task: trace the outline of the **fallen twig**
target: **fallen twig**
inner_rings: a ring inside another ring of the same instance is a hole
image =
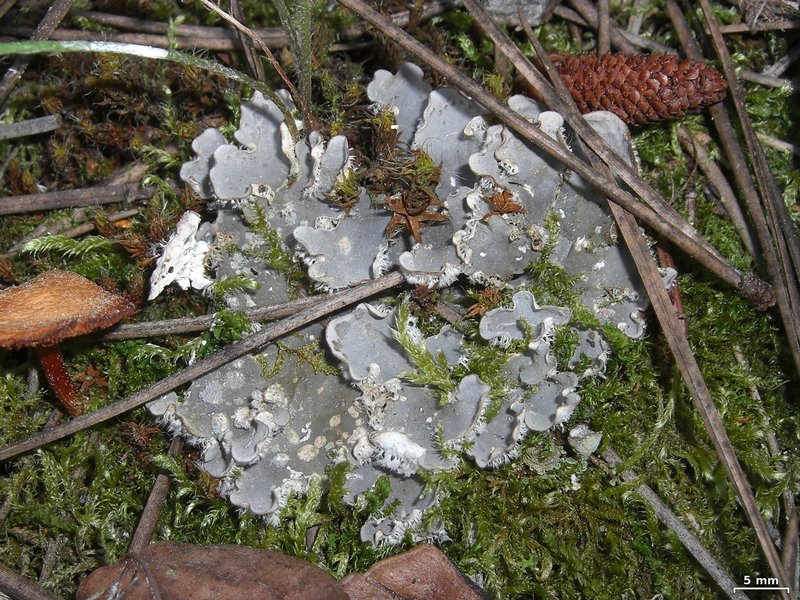
[[[0,563],[0,591],[4,596],[13,600],[60,600],[59,597],[51,593],[40,586],[32,580],[17,573]]]
[[[130,33],[104,33],[103,39],[110,42],[138,44],[163,48],[169,47],[170,43],[166,35],[169,26],[167,22],[150,21],[119,15],[89,11],[72,11],[77,14],[100,24],[134,31]],[[203,49],[214,51],[228,51],[240,49],[240,44],[236,32],[222,27],[217,27],[190,25],[180,25],[175,28],[175,48],[188,50]],[[287,45],[287,38],[283,28],[262,28],[253,30],[270,48],[280,48]],[[53,32],[49,39],[66,41],[79,40],[91,41],[97,39],[98,32],[62,28]],[[427,20],[443,12],[454,5],[454,1],[443,0],[426,2],[417,22]],[[34,30],[30,28],[13,26],[0,26],[0,35],[29,39]],[[343,29],[339,37],[343,40],[351,40],[362,36],[366,30],[363,24]],[[400,27],[408,26],[411,11],[401,11],[391,15],[392,20]],[[349,44],[338,43],[331,45],[331,51],[338,51],[347,48]]]
[[[240,36],[240,41],[247,52],[250,47],[254,53],[253,45],[257,46],[262,52],[286,86],[292,98],[300,107],[306,127],[312,130],[316,129],[315,120],[306,103],[305,99],[298,91],[286,73],[269,48],[265,41],[260,38],[256,32],[247,27],[234,17],[224,12],[217,6],[208,0],[200,0],[204,7],[218,15],[235,28]],[[261,72],[263,77],[263,69]]]
[[[260,57],[257,55],[253,41],[245,32],[237,28],[237,36],[240,44],[241,44],[250,73],[258,81],[265,81],[265,72]],[[242,4],[242,0],[230,0],[230,16],[236,23],[244,23],[244,10]],[[222,10],[212,4],[212,10]],[[269,60],[274,60],[270,52],[267,56]]]
[[[103,186],[65,190],[0,198],[0,215],[18,214],[73,207],[90,206],[102,204],[134,202],[152,197],[153,191],[136,184],[134,185],[121,185]]]
[[[156,321],[121,324],[94,338],[101,341],[109,341],[194,333],[207,330],[212,327],[218,318],[217,313],[195,317],[188,317]],[[243,311],[246,317],[255,322],[259,322],[288,316],[317,305],[326,300],[327,296],[323,295],[313,295],[270,306],[251,308]]]
[[[797,511],[794,494],[791,489],[785,488],[781,494],[786,525],[781,544],[781,558],[792,588],[798,590],[798,573],[797,556],[798,544]],[[765,442],[770,455],[775,458],[780,458],[783,454],[779,445],[768,415],[764,409],[764,405],[760,392],[754,384],[750,383],[750,395],[757,405],[764,423],[763,429]],[[739,344],[733,346],[733,355],[740,368],[749,376],[750,372],[750,365]],[[777,464],[783,466],[782,461]]]
[[[737,71],[739,79],[748,81],[769,87],[782,88],[787,88],[791,90],[797,90],[799,86],[795,81],[788,79],[772,76],[746,69],[738,69]]]
[[[95,230],[96,226],[94,222],[87,222],[66,230],[61,235],[66,238],[75,238]],[[139,209],[131,209],[117,212],[107,215],[108,222],[112,223],[135,216],[139,213]]]
[[[569,2],[583,21],[582,25],[590,27],[596,30],[599,25],[599,16],[595,6],[586,0],[570,0]],[[613,28],[609,30],[609,39],[611,44],[622,52],[630,54],[636,51],[634,42],[629,39],[632,34],[627,35],[617,28]],[[555,13],[561,15],[557,8]]]
[[[795,45],[790,48],[786,54],[772,65],[765,69],[764,68],[763,74],[775,77],[780,77],[795,62],[800,58],[800,45]]]
[[[348,289],[326,296],[326,300],[269,326],[258,332],[233,344],[211,356],[195,363],[126,398],[106,406],[94,412],[77,417],[48,431],[35,434],[25,439],[0,448],[0,463],[69,436],[143,405],[207,373],[305,325],[373,295],[384,292],[403,283],[404,276],[396,271],[378,279],[365,282]]]
[[[736,134],[724,105],[718,104],[709,107],[713,123],[719,137],[720,143],[728,159],[729,166],[741,196],[744,201],[770,277],[776,284],[775,294],[796,364],[800,361],[800,355],[793,350],[798,341],[791,339],[800,335],[798,328],[790,329],[789,325],[798,318],[798,312],[792,313],[788,295],[782,282],[783,278],[771,232],[748,167],[748,163],[736,137]],[[666,8],[686,55],[695,60],[702,60],[702,54],[689,28],[682,11],[675,0],[667,0]]]
[[[737,201],[733,190],[717,164],[713,161],[700,142],[687,131],[685,127],[680,126],[677,132],[679,141],[684,150],[691,156],[717,191],[722,205],[731,223],[735,228],[744,247],[750,256],[756,259],[756,243],[749,228],[745,217]]]
[[[781,152],[790,152],[796,155],[800,156],[800,146],[791,143],[783,140],[781,140],[767,134],[757,132],[758,139],[765,145]]]
[[[778,20],[752,26],[750,26],[745,23],[722,25],[719,29],[722,34],[752,33],[777,30],[781,31],[789,29],[796,29],[800,28],[800,20],[796,19],[794,20]]]
[[[129,553],[141,552],[150,544],[162,509],[168,493],[170,481],[169,476],[164,473],[159,473],[156,478],[131,540],[128,550]],[[182,440],[179,436],[172,439],[167,455],[173,457],[180,453],[182,446]]]
[[[0,140],[12,139],[22,137],[39,134],[55,130],[60,126],[61,122],[60,115],[50,115],[42,117],[34,118],[7,124],[0,124]]]

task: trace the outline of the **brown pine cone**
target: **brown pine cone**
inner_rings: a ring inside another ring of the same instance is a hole
[[[551,58],[581,112],[585,113],[596,110],[609,110],[630,125],[644,125],[677,118],[722,100],[726,94],[727,82],[717,70],[703,62],[693,61],[669,54],[622,54],[608,53],[599,58],[589,53],[578,55],[552,55]]]

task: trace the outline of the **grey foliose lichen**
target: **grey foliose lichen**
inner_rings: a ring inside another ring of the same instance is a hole
[[[449,325],[424,338],[407,307],[365,303],[331,320],[326,327],[314,325],[256,355],[239,359],[193,382],[181,399],[174,393],[150,404],[150,411],[203,449],[202,464],[234,504],[276,522],[289,494],[305,492],[310,477],[337,463],[349,463],[345,500],[354,503],[382,477],[389,478],[398,510],[375,516],[361,530],[365,542],[398,543],[407,532],[445,540],[444,530],[415,531],[424,510],[435,504],[443,490],[425,491],[421,471],[453,470],[466,458],[485,468],[513,459],[525,434],[565,424],[578,403],[581,380],[603,374],[609,349],[597,330],[575,329],[578,343],[566,370],[559,370],[551,348],[557,328],[571,327],[572,312],[566,307],[539,306],[530,290],[515,292],[510,306],[488,311],[480,320],[480,340],[467,340]],[[400,144],[425,152],[442,170],[435,192],[448,219],[425,223],[418,244],[409,229],[386,239],[393,212],[361,190],[358,201],[347,211],[329,200],[336,187],[353,173],[350,151],[343,135],[325,141],[317,132],[293,145],[278,108],[258,93],[243,106],[235,144],[209,129],[192,144],[198,158],[184,165],[180,175],[199,197],[217,202],[218,219],[204,230],[217,280],[243,273],[261,284],[256,289],[225,296],[231,309],[286,301],[290,287],[285,274],[272,267],[276,253],[305,264],[308,277],[322,290],[335,290],[398,268],[414,283],[447,287],[459,277],[483,285],[518,288],[528,283],[526,267],[547,249],[548,258],[580,278],[577,291],[601,322],[611,322],[631,337],[642,336],[645,303],[638,278],[617,243],[615,229],[604,200],[555,160],[547,158],[500,124],[487,126],[482,108],[452,89],[431,89],[416,66],[407,63],[395,74],[379,70],[367,91],[376,108],[395,114]],[[498,405],[490,385],[466,370],[472,344],[494,344],[508,349],[501,375],[506,385]],[[562,117],[516,95],[509,105],[569,149]],[[623,157],[632,160],[627,128],[609,112],[586,117]],[[419,377],[435,370],[438,383]]]

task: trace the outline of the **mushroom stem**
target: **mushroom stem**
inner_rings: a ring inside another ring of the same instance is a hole
[[[69,413],[76,416],[81,414],[82,408],[79,398],[79,392],[77,388],[66,369],[60,349],[58,345],[36,347],[43,371],[56,395],[62,404]]]

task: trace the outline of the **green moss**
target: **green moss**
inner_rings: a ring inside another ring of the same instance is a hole
[[[455,384],[450,374],[450,369],[444,354],[441,350],[435,355],[427,349],[423,343],[412,336],[409,321],[410,315],[407,297],[398,307],[396,322],[397,329],[394,334],[396,339],[404,349],[409,360],[414,365],[414,370],[401,373],[400,377],[419,385],[426,386],[436,391],[439,396],[439,405],[443,406],[449,402],[449,396],[455,389]]]

